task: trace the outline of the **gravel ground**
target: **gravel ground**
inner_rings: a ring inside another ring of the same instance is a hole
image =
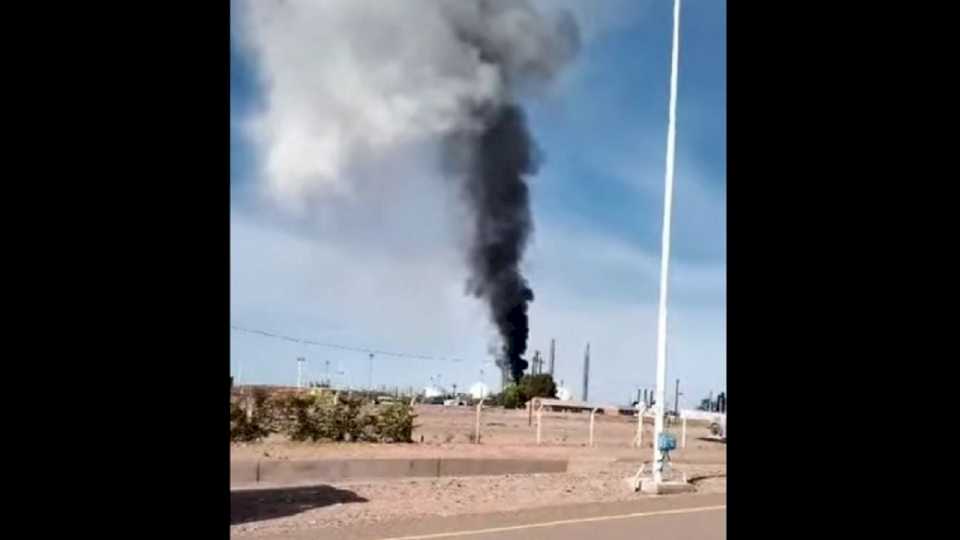
[[[535,444],[535,427],[528,424],[527,412],[484,409],[482,445],[470,444],[475,414],[471,409],[418,405],[414,444],[331,444],[293,443],[276,436],[262,443],[231,446],[231,460],[288,460],[344,458],[427,458],[444,457],[569,459],[568,473],[554,474],[431,478],[354,482],[323,486],[232,492],[231,537],[248,538],[290,530],[338,527],[418,519],[429,515],[449,516],[588,502],[610,502],[647,497],[631,491],[624,479],[634,475],[642,459],[649,459],[653,425],[646,425],[644,450],[633,448],[630,443],[636,431],[636,419],[598,415],[596,425],[597,447],[586,447],[589,414],[544,414],[542,447]],[[699,493],[726,493],[726,445],[701,439],[709,433],[705,425],[688,425],[688,448],[671,453],[677,470],[685,472]]]
[[[233,492],[231,537],[255,537],[289,530],[336,527],[400,520],[413,520],[430,515],[447,516],[579,503],[630,500],[647,496],[630,491],[624,480],[636,472],[638,464],[613,462],[589,470],[560,474],[514,475],[429,479],[414,479],[342,484],[324,486],[265,491]],[[676,468],[687,473],[699,493],[725,493],[725,465],[684,465]]]
[[[468,408],[418,405],[414,444],[335,443],[318,444],[289,442],[281,436],[273,436],[263,443],[231,445],[231,460],[279,459],[370,458],[424,458],[447,457],[569,459],[578,458],[595,459],[636,457],[639,451],[630,444],[637,430],[634,418],[598,415],[595,428],[596,447],[588,447],[589,415],[577,414],[545,413],[543,417],[542,446],[536,446],[536,427],[528,424],[527,413],[522,410],[484,409],[482,445],[471,444],[475,420],[474,411]],[[688,425],[688,448],[673,452],[673,459],[679,463],[712,463],[725,462],[725,445],[703,440],[709,433],[706,425]],[[653,439],[652,419],[648,418],[645,431],[643,456],[648,455]],[[671,429],[677,434],[678,426]]]

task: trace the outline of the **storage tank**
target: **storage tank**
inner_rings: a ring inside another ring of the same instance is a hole
[[[489,389],[485,383],[481,382],[477,382],[470,386],[469,393],[473,399],[482,399],[490,394]]]

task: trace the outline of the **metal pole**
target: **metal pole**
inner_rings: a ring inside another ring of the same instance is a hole
[[[550,355],[549,370],[551,376],[554,376],[555,372],[555,345],[556,339],[551,339]]]
[[[537,410],[537,425],[536,442],[537,446],[541,444],[541,436],[542,416],[542,412],[543,406],[541,402]]]
[[[662,482],[662,464],[663,457],[658,444],[664,425],[664,403],[666,376],[666,355],[668,267],[670,250],[670,235],[675,157],[676,124],[677,76],[679,49],[679,32],[680,0],[674,0],[674,21],[672,45],[669,107],[666,158],[664,212],[662,235],[661,271],[660,280],[660,293],[658,313],[657,344],[657,375],[655,430],[653,445],[654,475],[654,482],[658,484]]]
[[[638,409],[638,415],[637,434],[635,438],[635,444],[638,448],[642,447],[643,439],[643,416],[646,411],[646,407]]]
[[[475,444],[480,444],[481,413],[483,402],[482,397],[477,405],[476,410],[475,433]]]
[[[591,412],[590,421],[589,442],[589,446],[592,447],[594,446],[594,431],[595,417],[596,413],[600,408],[594,408]]]
[[[687,418],[683,416],[682,421],[682,429],[681,444],[681,448],[685,448],[686,446],[687,424]]]
[[[679,407],[678,409],[679,397],[680,394],[679,389],[679,384],[680,380],[678,379],[676,380],[675,395],[675,406],[674,411],[676,415],[679,415]]]
[[[373,362],[374,354],[370,352],[369,357],[369,381],[368,386],[372,391],[373,389],[373,379],[372,381],[373,373]]]
[[[589,370],[590,360],[590,345],[588,341],[586,348],[584,360],[583,377],[583,381],[582,398],[584,402],[588,401]]]

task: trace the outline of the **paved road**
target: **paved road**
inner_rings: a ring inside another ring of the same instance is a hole
[[[257,540],[322,540],[326,539],[351,540],[539,540],[620,539],[655,538],[659,540],[720,540],[726,538],[726,503],[724,494],[656,497],[617,503],[602,503],[542,508],[523,511],[490,514],[432,518],[413,522],[390,523],[354,528],[305,530],[269,536],[257,536]]]

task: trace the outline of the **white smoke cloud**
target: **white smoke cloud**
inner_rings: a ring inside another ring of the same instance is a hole
[[[541,21],[571,26],[572,20],[542,17],[524,2],[492,2],[490,11],[480,13],[477,2],[422,0],[387,1],[375,0],[258,0],[239,3],[243,44],[255,55],[265,92],[263,109],[247,120],[247,130],[261,154],[263,181],[271,198],[292,210],[303,210],[312,198],[330,196],[356,196],[361,175],[391,178],[390,165],[398,156],[408,160],[413,149],[424,149],[452,130],[468,128],[473,118],[465,108],[472,103],[498,103],[507,95],[507,78],[532,69],[548,72],[563,58],[553,58],[576,45],[557,41],[563,35]],[[500,53],[501,59],[482,58],[479,43],[469,43],[472,38]],[[436,164],[427,160],[428,151],[421,163],[420,175],[436,174]],[[371,169],[370,163],[380,163],[384,167]]]

